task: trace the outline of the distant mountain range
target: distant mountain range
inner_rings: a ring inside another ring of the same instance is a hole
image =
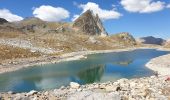
[[[160,45],[164,45],[166,42],[167,41],[161,38],[156,38],[152,36],[147,36],[149,37],[143,37],[139,39],[140,42],[144,44],[149,44]]]

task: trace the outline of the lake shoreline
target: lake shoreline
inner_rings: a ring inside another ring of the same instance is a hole
[[[170,75],[170,64],[169,60],[170,58],[170,54],[165,55],[161,56],[151,59],[145,66],[146,66],[146,67],[154,71],[158,72],[158,74],[163,75]]]
[[[138,78],[134,79],[128,79],[130,80],[123,78],[118,80],[114,82],[108,81],[110,82],[100,83],[95,83],[83,85],[79,85],[78,83],[71,82],[69,86],[66,87],[62,86],[62,87],[58,89],[54,89],[46,91],[39,91],[32,90],[29,92],[18,93],[10,92],[0,92],[0,99],[4,99],[4,100],[8,99],[21,100],[38,100],[36,99],[43,100],[81,100],[79,99],[88,100],[99,100],[100,97],[100,100],[169,100],[170,98],[170,80],[166,80],[168,76],[161,76],[159,75],[158,77],[154,76]]]
[[[165,49],[156,48],[140,47],[136,47],[132,48],[120,49],[108,50],[104,50],[88,51],[83,51],[77,52],[67,53],[60,56],[52,56],[37,58],[22,59],[22,60],[20,59],[16,61],[14,60],[15,61],[10,61],[10,60],[6,63],[0,65],[0,74],[14,71],[24,68],[32,67],[40,65],[50,64],[54,64],[59,62],[68,61],[83,59],[87,58],[86,57],[86,55],[92,54],[103,53],[115,52],[132,51],[138,49],[152,49],[163,50]]]
[[[138,78],[131,79],[127,79],[123,78],[116,81],[110,81],[102,83],[94,83],[90,84],[80,85],[77,83],[71,82],[69,86],[63,87],[65,86],[62,86],[58,89],[53,89],[45,91],[38,91],[32,90],[29,92],[15,93],[11,91],[7,92],[0,92],[0,99],[5,99],[5,100],[10,98],[13,99],[22,99],[20,100],[26,99],[30,100],[34,99],[38,99],[42,100],[49,99],[49,100],[54,99],[65,99],[71,100],[86,99],[93,99],[97,100],[99,98],[103,99],[120,100],[128,100],[128,99],[132,100],[136,100],[153,99],[153,100],[158,99],[166,100],[170,99],[170,80],[166,82],[166,80],[169,76],[166,74],[161,74],[160,69],[164,69],[162,67],[158,70],[156,70],[153,66],[147,64],[149,63],[157,65],[155,60],[154,59],[158,59],[159,61],[163,61],[161,59],[167,59],[167,57],[170,57],[170,53],[162,56],[151,59],[146,65],[146,67],[154,71],[160,71],[157,73],[159,73],[158,77],[154,76]],[[165,51],[169,51],[162,48],[151,48],[142,47],[138,48],[131,48],[125,49],[107,50],[93,51],[75,52],[62,55],[62,57],[55,60],[57,58],[49,59],[50,60],[54,60],[53,62],[48,62],[34,63],[32,64],[42,65],[46,64],[57,63],[63,61],[68,61],[81,59],[85,59],[86,55],[100,53],[119,52],[128,51],[132,51],[138,49],[153,49]],[[15,71],[20,69],[30,67],[28,66],[24,66],[26,67],[21,67],[18,69],[12,69],[8,71]],[[164,62],[163,62],[165,67],[167,63],[165,62]]]

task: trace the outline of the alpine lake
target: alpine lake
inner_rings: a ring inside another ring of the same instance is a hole
[[[126,79],[145,77],[153,75],[154,72],[146,67],[145,66],[146,63],[153,58],[170,53],[167,51],[161,51],[153,49],[136,49],[138,50],[120,52],[104,53],[87,55],[87,58],[78,60],[61,62],[54,64],[50,64],[26,68],[12,72],[0,74],[0,91],[3,92],[11,91],[18,92],[27,92],[31,90],[38,90],[36,91],[48,90],[52,89],[59,88],[62,86],[68,86],[70,82],[76,82],[80,84],[87,84],[96,82],[96,83],[100,82],[115,81],[122,78],[128,78]]]

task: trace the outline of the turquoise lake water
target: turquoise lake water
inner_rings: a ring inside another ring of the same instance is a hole
[[[152,58],[167,54],[168,53],[170,52],[165,51],[158,51],[154,49],[138,49],[140,50],[128,51],[115,53],[95,54],[89,55],[88,54],[87,59],[83,59],[74,61],[62,62],[56,64],[52,64],[44,65],[40,67],[31,67],[13,72],[8,73],[0,74],[0,91],[26,92],[32,90],[36,90],[38,91],[43,90],[47,90],[69,85],[70,82],[76,82],[82,84],[84,84],[98,82],[115,81],[121,78],[129,78],[127,79],[142,77],[149,76],[153,75],[153,71],[145,67],[145,64]]]

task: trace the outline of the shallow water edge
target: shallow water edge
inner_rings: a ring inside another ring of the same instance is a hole
[[[169,49],[160,48],[154,47],[135,47],[133,48],[118,49],[110,50],[104,50],[88,51],[83,51],[77,52],[67,53],[60,56],[56,56],[44,57],[36,59],[24,59],[16,63],[11,63],[0,65],[0,74],[14,71],[24,68],[33,67],[40,65],[50,64],[54,64],[59,62],[70,61],[82,59],[85,59],[86,57],[86,55],[94,54],[103,53],[120,52],[127,51],[131,51],[139,49],[154,49],[162,51],[170,51]]]

